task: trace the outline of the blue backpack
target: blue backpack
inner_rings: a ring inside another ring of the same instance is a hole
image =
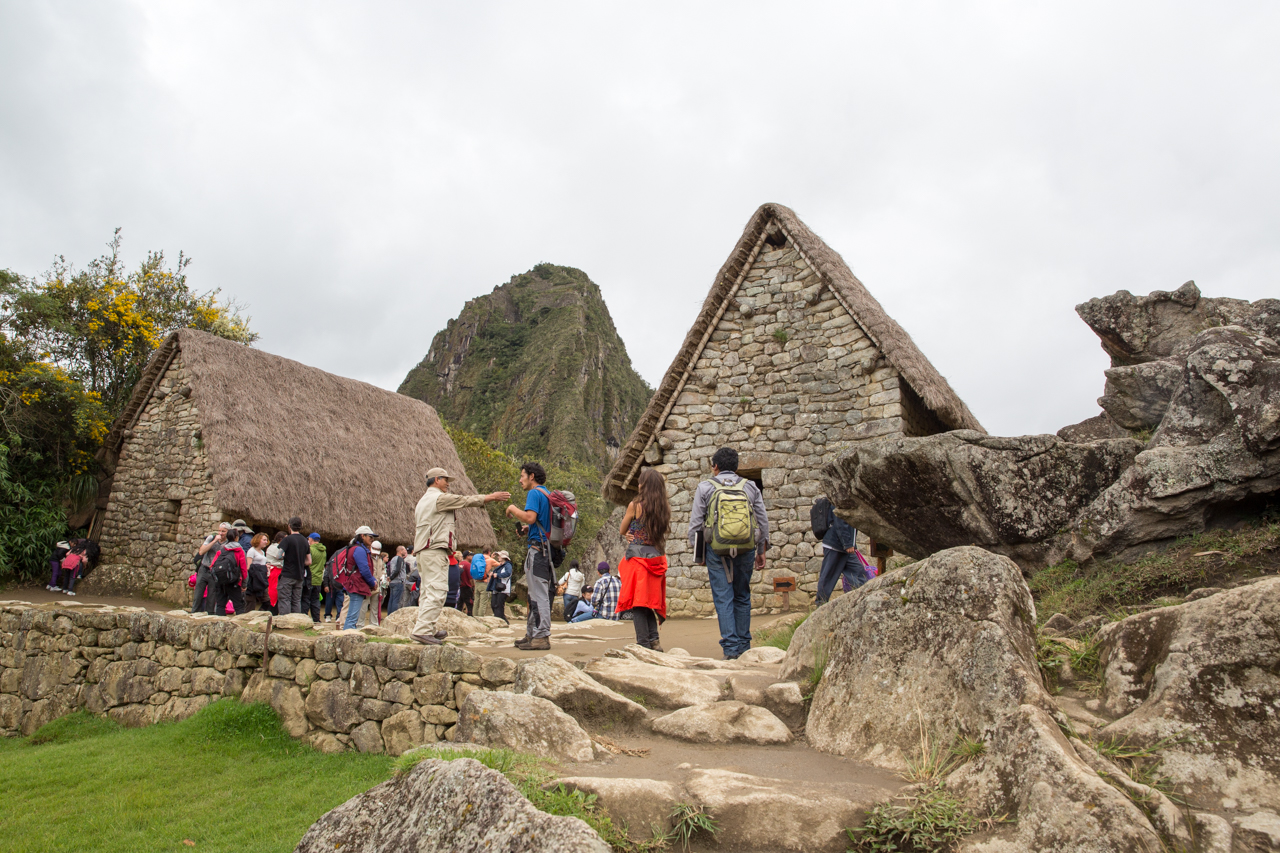
[[[486,569],[486,560],[484,554],[475,554],[472,559],[470,570],[471,577],[475,580],[483,579]]]

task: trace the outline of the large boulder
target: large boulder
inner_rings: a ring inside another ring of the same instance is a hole
[[[900,772],[926,752],[925,743],[948,746],[961,736],[985,743],[985,753],[953,772],[946,782],[978,812],[1015,815],[1017,828],[1003,830],[1011,850],[1067,849],[1085,851],[1160,849],[1159,836],[1143,813],[1120,792],[1102,779],[1074,750],[1057,726],[1061,719],[1041,680],[1036,659],[1034,602],[1018,567],[1009,559],[971,546],[947,550],[867,583],[857,593],[827,603],[825,624],[805,633],[812,616],[793,638],[783,672],[797,669],[791,659],[804,656],[826,662],[811,703],[806,732],[812,746]]]
[[[446,630],[450,637],[463,639],[488,635],[491,631],[490,626],[480,619],[453,608],[444,608],[436,624],[436,628]],[[416,622],[419,608],[411,606],[400,608],[383,620],[380,627],[386,630],[393,636],[409,636]]]
[[[641,698],[647,707],[673,710],[691,705],[719,701],[725,691],[722,682],[706,674],[670,667],[641,662],[630,657],[606,657],[591,661],[585,668],[586,674],[624,696]]]
[[[1122,717],[1102,730],[1102,736],[1141,746],[1161,746],[1162,770],[1194,806],[1209,809],[1280,810],[1280,757],[1274,748],[1280,741],[1280,579],[1270,579],[1183,604],[1138,614],[1106,626],[1099,632],[1103,703],[1110,715]]]
[[[1092,299],[1075,307],[1077,314],[1098,336],[1114,367],[1139,364],[1166,358],[1179,352],[1187,342],[1206,329],[1230,325],[1259,326],[1259,330],[1275,338],[1280,337],[1280,303],[1273,299],[1251,303],[1245,300],[1203,297],[1193,281],[1188,281],[1175,291],[1155,291],[1145,296],[1136,296],[1123,290],[1106,297]]]
[[[764,745],[789,743],[792,738],[789,728],[767,709],[737,701],[722,701],[686,707],[655,719],[651,724],[653,731],[668,736],[699,743],[713,743],[717,744],[744,743]]]
[[[541,657],[523,660],[516,667],[514,691],[548,700],[582,723],[605,728],[634,726],[645,718],[646,712],[644,707],[594,680],[572,665],[557,656],[549,654]]]
[[[1158,293],[1139,299],[1125,292],[1078,307],[1114,357],[1101,400],[1106,419],[1064,428],[1061,435],[996,438],[965,430],[926,437],[881,438],[857,444],[822,469],[827,490],[840,515],[878,540],[910,555],[923,556],[955,545],[976,544],[1033,567],[1063,560],[1122,554],[1136,546],[1203,531],[1217,514],[1280,489],[1280,301],[1202,300],[1192,284],[1172,294]],[[1137,430],[1142,439],[1104,437],[1124,428]],[[1128,309],[1139,313],[1130,325],[1122,321]]]
[[[492,747],[502,747],[562,761],[575,762],[591,761],[595,756],[591,738],[574,719],[547,700],[533,696],[503,692],[493,692],[477,689],[469,693],[459,712],[454,739]]]
[[[519,851],[523,853],[611,853],[611,847],[580,819],[550,815],[536,809],[503,775],[470,758],[449,761],[430,759],[420,762],[410,772],[377,786],[326,813],[309,828],[297,846],[294,853],[331,853],[338,848],[347,853],[379,853],[390,850],[414,853],[489,853],[493,851]]]

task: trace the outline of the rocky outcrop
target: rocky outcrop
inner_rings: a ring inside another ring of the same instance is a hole
[[[1174,355],[1191,339],[1209,328],[1232,325],[1258,326],[1258,330],[1274,339],[1280,338],[1280,303],[1275,300],[1261,300],[1255,303],[1231,298],[1204,298],[1193,281],[1189,281],[1173,292],[1155,291],[1146,296],[1135,296],[1125,290],[1106,297],[1093,299],[1076,307],[1077,314],[1098,336],[1114,367],[1146,363]]]
[[[1270,579],[1182,604],[1138,614],[1104,627],[1098,634],[1102,667],[1102,701],[1108,713],[1121,717],[1101,731],[1102,736],[1141,746],[1161,746],[1162,770],[1194,806],[1207,809],[1280,810],[1280,760],[1273,746],[1280,742],[1280,579]]]
[[[605,728],[635,726],[645,718],[645,708],[585,675],[582,671],[557,656],[548,654],[542,657],[521,661],[516,668],[514,691],[519,694],[526,694],[550,701],[580,722]]]
[[[591,739],[575,720],[547,700],[528,695],[476,690],[469,693],[459,713],[455,739],[492,747],[502,747],[560,761],[577,762],[591,761],[595,756]]]
[[[818,749],[855,757],[898,772],[925,753],[927,743],[948,745],[961,736],[984,743],[985,753],[954,771],[945,782],[978,812],[1016,816],[1016,828],[1003,830],[1004,850],[1058,850],[1097,851],[1160,849],[1159,835],[1141,811],[1102,778],[1074,750],[1059,728],[1057,710],[1042,684],[1035,655],[1035,610],[1029,591],[1016,563],[974,547],[953,548],[869,582],[857,594],[840,597],[818,610],[829,617],[812,631],[797,630],[783,671],[804,669],[791,658],[825,658],[825,669],[813,697],[806,731],[809,742]]]
[[[451,637],[464,639],[489,635],[493,627],[480,618],[472,617],[454,608],[443,608],[436,624],[437,629],[445,629]],[[401,607],[381,621],[381,627],[387,630],[391,636],[408,637],[416,623],[418,612],[418,606]]]
[[[792,738],[789,728],[771,712],[762,707],[744,704],[740,701],[722,701],[683,708],[653,720],[651,724],[653,731],[668,736],[699,743],[725,744],[738,742],[764,745],[789,743]]]
[[[923,556],[948,547],[973,544],[1010,556],[1028,568],[1072,558],[1122,554],[1131,547],[1202,531],[1217,515],[1280,489],[1280,301],[1205,300],[1191,283],[1172,294],[1157,292],[1141,299],[1124,292],[1077,307],[1113,357],[1101,403],[1106,414],[1048,436],[994,438],[961,431],[923,438],[878,439],[859,444],[824,467],[824,480],[840,514],[877,539],[909,555]],[[1142,440],[1111,436],[1132,429]]]
[[[347,853],[379,853],[390,850],[426,853],[477,853],[484,851],[519,851],[523,853],[611,853],[611,847],[580,819],[549,815],[536,809],[503,775],[470,758],[449,761],[430,759],[420,762],[412,770],[355,797],[322,816],[308,830],[295,849],[295,853],[331,853],[338,848]]]

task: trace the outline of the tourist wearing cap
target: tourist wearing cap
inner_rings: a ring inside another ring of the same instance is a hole
[[[354,629],[365,601],[376,586],[377,582],[373,573],[371,550],[376,534],[369,526],[360,526],[349,544],[350,558],[355,562],[357,573],[354,577],[344,575],[341,579],[347,592],[346,603],[346,612],[343,629]]]
[[[511,593],[511,581],[513,573],[513,566],[507,551],[499,551],[494,554],[494,563],[488,570],[488,581],[487,588],[490,593],[491,610],[493,615],[507,623],[505,613],[505,604]]]
[[[436,629],[436,623],[443,609],[449,586],[449,555],[453,552],[456,542],[455,511],[465,507],[482,507],[485,503],[510,499],[510,492],[496,492],[485,495],[466,496],[449,494],[450,476],[446,470],[436,467],[427,472],[427,489],[415,508],[415,531],[414,554],[418,559],[418,568],[421,578],[420,602],[416,623],[411,633],[412,639],[425,644],[440,644],[446,635],[445,631]]]
[[[237,519],[233,521],[231,528],[235,531],[237,539],[246,555],[251,545],[254,532],[243,519]]]

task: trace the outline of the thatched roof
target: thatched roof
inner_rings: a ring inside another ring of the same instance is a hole
[[[191,375],[191,396],[199,412],[202,434],[220,509],[260,524],[282,527],[292,515],[300,515],[307,530],[318,530],[325,539],[348,540],[359,525],[372,525],[385,544],[412,544],[414,527],[414,509],[425,488],[425,471],[440,465],[454,475],[450,491],[461,494],[477,493],[434,409],[424,402],[195,330],[184,329],[171,335],[157,350],[107,440],[107,458],[114,463],[123,445],[125,432],[133,426],[174,358],[180,358]],[[496,537],[484,509],[463,509],[456,514],[461,546],[496,546]]]
[[[893,320],[851,271],[841,257],[803,223],[789,207],[767,202],[755,212],[729,258],[719,271],[700,312],[646,410],[606,478],[603,490],[605,499],[622,504],[634,494],[635,482],[646,448],[652,443],[673,401],[678,398],[703,348],[737,291],[767,236],[777,230],[782,232],[924,404],[947,428],[985,431],[954,390],[917,347],[905,330]]]

